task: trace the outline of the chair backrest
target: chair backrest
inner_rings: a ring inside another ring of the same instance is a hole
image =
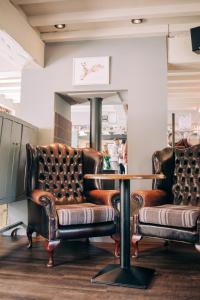
[[[153,172],[156,173],[162,172],[166,175],[166,180],[156,182],[155,180],[153,183],[153,188],[156,189],[156,188],[165,190],[172,199],[174,204],[179,205],[187,205],[200,206],[200,145],[196,145],[189,148],[181,149],[175,148],[175,151],[171,148],[166,148],[161,151],[158,151],[153,154]]]
[[[85,201],[85,191],[89,189],[95,189],[99,188],[97,183],[93,181],[87,184],[85,184],[83,177],[85,173],[93,173],[101,171],[102,157],[100,153],[91,149],[76,149],[64,144],[53,144],[46,146],[38,146],[34,148],[31,145],[27,144],[27,193],[29,197],[34,189],[46,190],[57,197],[56,204],[64,204],[81,203]]]
[[[155,189],[159,189],[163,190],[167,192],[169,198],[173,201],[172,187],[173,183],[174,167],[175,166],[174,161],[174,154],[172,148],[168,147],[160,151],[157,151],[153,154],[152,159],[152,165],[153,173],[157,174],[162,173],[165,175],[166,179],[162,180],[153,180],[152,188]]]
[[[174,203],[176,204],[189,205],[200,206],[200,145],[196,145],[189,148],[183,149],[175,149],[175,162],[174,179],[174,183],[172,188],[174,196]]]

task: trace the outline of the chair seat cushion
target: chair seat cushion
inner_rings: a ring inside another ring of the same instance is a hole
[[[143,223],[155,224],[160,225],[174,227],[188,228],[192,228],[196,227],[197,221],[197,219],[200,215],[200,207],[192,206],[173,205],[168,204],[166,205],[159,206],[153,207],[145,207],[140,209],[139,212],[139,221]]]
[[[115,211],[113,207],[105,205],[98,205],[91,203],[79,203],[81,204],[63,205],[57,205],[56,207],[59,223],[59,225],[63,226],[68,225],[74,225],[89,224],[105,222],[113,221],[115,216]]]

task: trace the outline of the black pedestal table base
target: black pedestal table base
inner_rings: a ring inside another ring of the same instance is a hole
[[[143,289],[147,288],[151,281],[153,277],[155,270],[146,268],[138,267],[131,267],[127,269],[123,269],[118,265],[114,264],[110,264],[96,274],[91,280],[92,283],[105,284],[111,285],[128,287],[135,288],[139,288]]]

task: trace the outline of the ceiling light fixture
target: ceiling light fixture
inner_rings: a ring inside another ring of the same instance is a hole
[[[132,24],[141,24],[143,21],[143,19],[133,19],[131,20]]]
[[[58,29],[62,29],[65,28],[65,24],[57,24],[53,26]]]

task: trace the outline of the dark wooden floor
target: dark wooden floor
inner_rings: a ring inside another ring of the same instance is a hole
[[[59,300],[64,299],[77,300],[90,299],[94,300],[98,299],[111,300],[125,299],[148,300],[168,299],[181,300],[186,299],[195,300],[200,299],[200,255],[191,246],[180,244],[171,244],[168,251],[160,244],[153,244],[148,241],[140,243],[142,252],[140,258],[132,260],[132,263],[141,266],[155,268],[157,273],[149,288],[145,290],[90,284],[90,279],[96,272],[108,263],[118,262],[118,260],[113,258],[112,251],[112,245],[108,244],[92,243],[88,245],[84,242],[68,242],[62,245],[57,251],[56,267],[52,269],[45,268],[46,258],[47,258],[41,241],[35,242],[32,250],[26,249],[26,241],[25,237],[12,240],[8,237],[0,237],[0,300],[16,300]]]

